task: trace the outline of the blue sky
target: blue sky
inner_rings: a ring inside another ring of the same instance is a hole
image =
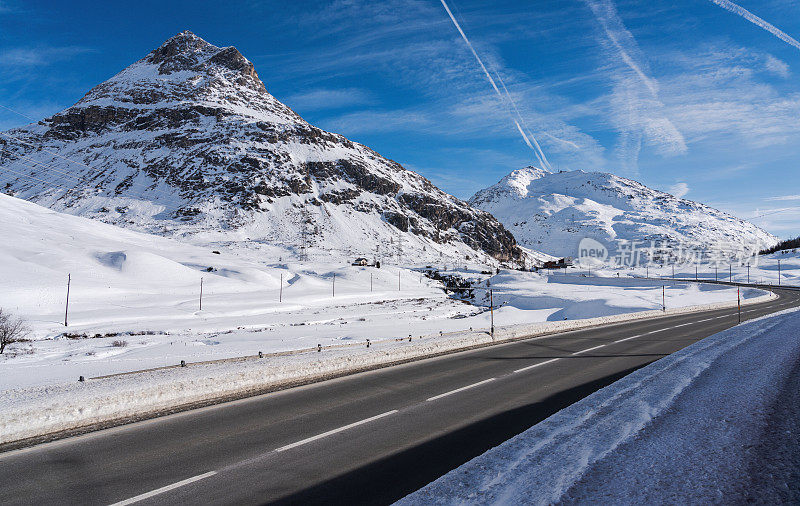
[[[800,235],[800,48],[708,0],[644,1],[577,0],[507,1],[451,0],[451,8],[489,70],[501,76],[531,134],[538,140],[554,169],[604,170],[732,212],[782,237]],[[76,103],[87,90],[137,60],[178,32],[187,28],[217,46],[235,46],[254,63],[268,90],[315,125],[346,135],[424,175],[445,190],[463,198],[536,160],[438,0],[246,2],[60,2],[0,0],[0,104],[38,119]],[[793,37],[800,38],[800,5],[794,0],[742,0],[736,3]],[[0,130],[28,123],[26,118],[0,108]]]

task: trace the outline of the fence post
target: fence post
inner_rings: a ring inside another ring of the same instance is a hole
[[[65,314],[64,325],[66,328],[68,325],[68,314],[69,298],[71,279],[71,274],[68,274],[68,280],[66,296]]]

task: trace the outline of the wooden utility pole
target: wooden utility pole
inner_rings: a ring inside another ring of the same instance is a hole
[[[332,297],[335,297],[335,283],[336,275],[337,274],[333,273],[332,291]]]
[[[401,273],[402,272],[398,271],[398,291],[402,290],[401,289]]]
[[[662,311],[666,312],[665,311],[666,309],[665,302],[665,287],[666,286],[662,285]]]
[[[200,283],[200,291],[199,306],[199,310],[202,311],[202,306],[203,286],[203,279],[201,276]]]
[[[493,290],[491,289],[489,290],[490,298],[490,333],[492,337],[493,338],[494,338],[494,334],[495,328],[494,329],[493,307]]]
[[[738,315],[738,322],[741,323],[741,300],[740,287],[737,287],[737,295]]]
[[[373,290],[373,275],[374,274],[370,273],[370,292],[374,291]]]
[[[68,326],[68,314],[69,298],[71,279],[71,274],[68,274],[68,279],[66,296],[65,315],[64,323],[65,327]]]
[[[282,298],[283,282],[283,273],[281,273],[280,276],[279,295],[279,302],[282,302]]]

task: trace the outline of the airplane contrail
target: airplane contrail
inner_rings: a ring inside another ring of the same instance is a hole
[[[790,36],[776,27],[742,7],[728,0],[709,0],[717,5],[731,12],[740,16],[763,29],[771,33],[778,38],[800,50],[800,42]]]
[[[636,73],[643,83],[648,89],[654,98],[658,98],[658,85],[655,80],[646,75],[640,64],[636,62],[629,49],[632,45],[634,50],[638,50],[631,34],[624,26],[619,16],[613,3],[608,0],[601,1],[591,0],[584,0],[592,11],[598,21],[601,25],[608,38],[617,49],[622,59],[628,67]],[[628,41],[619,40],[622,38]]]
[[[529,137],[535,146],[535,152],[540,162],[546,169],[551,170],[552,168],[544,153],[535,137],[531,133],[529,128],[520,113],[515,103],[512,99],[502,77],[498,72],[497,77],[504,91],[504,92],[512,106],[514,111],[524,127],[528,135],[526,136],[518,122],[517,125],[518,129],[523,133],[523,137],[527,139]]]
[[[453,14],[445,0],[440,0],[442,4],[456,28],[479,64],[494,90],[502,102],[508,101],[512,105],[513,109],[516,113],[516,118],[509,112],[512,116],[512,120],[527,146],[533,150],[540,164],[546,169],[550,169],[551,167],[543,151],[533,135],[526,134],[519,122],[525,123],[516,106],[498,73],[498,78],[501,82],[502,86],[505,91],[505,98],[491,74],[486,67]]]

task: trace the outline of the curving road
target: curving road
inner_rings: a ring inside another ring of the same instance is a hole
[[[542,337],[429,359],[172,415],[0,454],[0,504],[140,504],[387,503],[399,498],[522,431],[551,414],[632,371],[739,322],[736,309],[728,309],[616,324]],[[749,319],[800,305],[800,292],[769,287],[780,296],[776,300],[743,308],[742,319]]]

